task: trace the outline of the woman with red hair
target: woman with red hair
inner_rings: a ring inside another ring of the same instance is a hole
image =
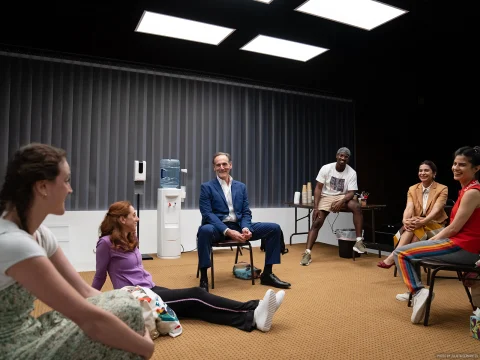
[[[211,294],[199,287],[195,287],[183,289],[169,289],[157,286],[153,281],[151,274],[143,268],[141,255],[137,246],[136,226],[139,219],[131,203],[127,201],[120,201],[111,205],[99,229],[100,237],[97,244],[96,257],[96,271],[92,286],[96,289],[100,290],[104,284],[108,273],[114,288],[119,289],[125,286],[137,286],[148,287],[160,296],[163,301],[169,305],[179,318],[189,318],[198,319],[213,323],[232,326],[245,331],[251,331],[256,328],[264,332],[269,331],[272,323],[273,315],[282,302],[285,294],[283,290],[276,293],[271,289],[267,290],[263,300],[252,300],[245,302],[240,302]]]

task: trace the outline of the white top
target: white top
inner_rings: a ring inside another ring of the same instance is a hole
[[[237,218],[234,210],[231,190],[231,186],[233,179],[230,175],[230,181],[228,185],[225,180],[223,180],[217,176],[217,178],[221,186],[225,196],[229,210],[229,215],[223,219],[223,222],[237,222]]]
[[[432,184],[427,188],[424,187],[422,183],[423,193],[423,216],[426,212],[426,210],[428,199],[429,194],[433,181]]]
[[[322,189],[322,195],[338,195],[345,194],[349,191],[354,191],[358,190],[357,179],[357,175],[355,170],[347,164],[343,172],[338,172],[335,167],[336,167],[336,162],[324,165],[320,170],[316,179],[316,180],[324,185]]]
[[[0,291],[14,284],[15,280],[5,274],[10,267],[26,259],[39,256],[45,256],[50,257],[55,253],[58,248],[58,244],[56,239],[52,232],[46,226],[41,225],[34,235],[38,240],[38,244],[33,236],[22,230],[20,230],[16,224],[10,221],[0,218]]]

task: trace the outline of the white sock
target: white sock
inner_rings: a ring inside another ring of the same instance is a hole
[[[266,332],[270,330],[272,324],[273,316],[277,308],[276,297],[275,293],[272,289],[268,289],[262,301],[260,301],[257,307],[254,312],[254,326],[261,331]]]
[[[310,249],[306,249],[305,252],[309,254],[311,253],[311,250]]]
[[[356,241],[359,242],[357,241],[362,241],[363,239],[363,237],[356,237]]]

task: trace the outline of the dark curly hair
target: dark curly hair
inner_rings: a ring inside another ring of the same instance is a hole
[[[471,147],[469,146],[465,146],[456,150],[454,154],[454,159],[456,156],[460,156],[462,155],[468,158],[472,165],[473,166],[479,166],[480,164],[480,147],[478,146]],[[475,172],[475,177],[478,181],[480,178],[480,171]]]
[[[32,143],[22,147],[16,151],[7,166],[5,178],[0,191],[0,215],[7,210],[9,211],[15,209],[20,221],[19,227],[25,231],[30,232],[27,225],[27,218],[33,199],[33,186],[37,181],[46,180],[53,181],[60,173],[59,164],[66,159],[66,152],[62,149],[54,147],[50,145],[38,143]]]

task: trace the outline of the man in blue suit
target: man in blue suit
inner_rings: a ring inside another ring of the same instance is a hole
[[[202,225],[199,229],[197,236],[198,240],[198,252],[200,272],[200,286],[208,291],[208,280],[207,269],[211,266],[210,257],[211,245],[222,240],[227,237],[231,239],[243,242],[251,240],[265,239],[265,265],[261,277],[261,284],[281,288],[289,288],[292,284],[280,280],[272,271],[272,265],[280,263],[281,237],[281,230],[279,225],[275,223],[252,223],[246,187],[244,183],[233,180],[230,174],[232,164],[229,153],[217,152],[213,158],[213,164],[214,170],[217,175],[215,179],[201,185],[199,206],[202,216]]]

